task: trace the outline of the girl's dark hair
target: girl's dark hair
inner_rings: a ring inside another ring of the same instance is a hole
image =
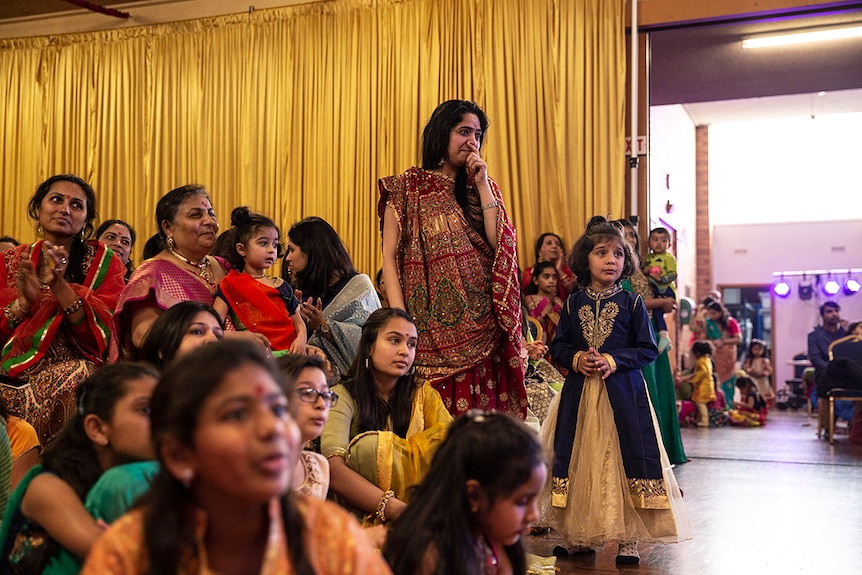
[[[749,342],[748,353],[749,358],[753,356],[752,350],[755,345],[759,345],[763,348],[764,352],[764,357],[767,357],[768,353],[768,345],[766,341],[761,339],[754,338]]]
[[[130,224],[118,219],[111,219],[103,222],[96,230],[94,237],[99,239],[107,229],[113,225],[120,225],[128,229],[132,248],[136,242],[136,233],[134,229]],[[127,271],[125,275],[126,280],[130,279],[131,273],[135,270],[130,257],[126,264]]]
[[[161,224],[166,221],[170,223],[174,222],[179,210],[180,206],[186,198],[196,195],[202,195],[211,201],[206,189],[202,185],[196,184],[190,184],[173,189],[159,199],[156,207],[155,216],[157,233],[162,243],[162,250],[166,246],[165,242],[167,238]]]
[[[692,354],[697,358],[707,356],[713,354],[713,346],[709,342],[705,341],[697,341],[692,344],[691,349]]]
[[[93,231],[92,222],[98,217],[95,192],[89,184],[78,176],[70,174],[53,175],[40,184],[28,204],[28,214],[31,219],[38,223],[38,211],[42,201],[55,183],[63,181],[78,185],[85,194],[87,202],[87,212],[84,225],[81,231],[74,236],[72,240],[65,277],[68,282],[82,284],[86,277],[82,267],[87,251],[85,240],[91,238]]]
[[[304,270],[296,273],[292,283],[295,288],[302,290],[304,298],[311,297],[315,299],[322,297],[333,280],[357,273],[351,258],[341,238],[328,222],[318,217],[307,217],[294,224],[288,231],[289,240],[297,245],[307,257],[307,264]],[[287,265],[283,266],[283,275],[287,272]]]
[[[321,357],[317,355],[299,354],[288,353],[280,356],[275,360],[285,377],[286,382],[290,389],[294,389],[296,379],[303,370],[307,368],[319,369],[325,376],[327,380],[327,387],[332,385],[329,379],[326,368],[326,361]],[[290,402],[292,416],[296,414],[296,410],[297,402]],[[319,443],[319,438],[314,441]]]
[[[753,379],[749,377],[744,376],[740,376],[736,378],[736,387],[741,390],[743,390],[749,387],[753,387],[754,389],[759,391],[757,386]]]
[[[388,402],[381,399],[376,390],[372,369],[367,366],[371,364],[371,350],[381,331],[391,319],[402,318],[415,326],[415,320],[401,308],[380,308],[370,315],[363,327],[356,355],[342,382],[348,390],[356,403],[358,414],[359,432],[385,429],[387,418],[391,416],[392,431],[404,439],[408,428],[412,411],[412,403],[417,386],[412,369],[406,374],[399,378]]]
[[[543,232],[538,238],[536,242],[534,251],[535,257],[535,261],[538,262],[540,257],[540,252],[546,238],[550,236],[556,238],[559,242],[562,250],[565,251],[565,245],[562,239],[558,234],[550,232]]]
[[[224,239],[225,245],[220,251],[224,253],[215,254],[224,256],[235,270],[242,271],[245,266],[244,258],[236,251],[236,245],[241,244],[247,247],[254,233],[261,228],[270,228],[275,229],[280,239],[281,235],[279,227],[269,218],[261,214],[254,213],[246,206],[241,206],[234,209],[231,214],[231,229],[226,231]],[[281,257],[281,246],[278,245],[276,257]],[[223,236],[219,236],[220,241]]]
[[[594,216],[587,225],[585,233],[575,243],[568,258],[568,264],[575,275],[580,286],[585,288],[591,284],[591,276],[589,268],[589,255],[597,244],[609,241],[619,241],[624,252],[624,263],[622,272],[616,283],[619,283],[632,275],[636,269],[637,263],[632,250],[623,234],[622,227],[618,224],[607,221],[603,216]]]
[[[165,238],[162,237],[161,232],[159,232],[148,238],[144,245],[142,256],[144,260],[153,258],[166,248]]]
[[[704,300],[704,304],[707,310],[717,311],[721,313],[720,317],[716,320],[722,331],[726,330],[728,326],[729,313],[725,306],[719,301],[710,299]]]
[[[437,551],[437,563],[434,573],[444,575],[479,575],[482,571],[477,557],[474,532],[476,528],[465,483],[470,480],[476,480],[485,491],[491,505],[500,498],[508,496],[529,480],[535,468],[546,463],[535,434],[521,422],[507,415],[473,410],[454,420],[433,458],[430,468],[421,483],[412,490],[408,507],[395,522],[386,539],[383,552],[395,575],[415,573],[429,548]],[[506,549],[515,573],[526,573],[526,560],[521,540]]]
[[[539,262],[533,267],[532,272],[532,276],[534,283],[540,274],[546,269],[552,269],[556,271],[555,265],[551,262],[543,261],[544,262]]]
[[[449,100],[438,105],[431,116],[423,131],[421,149],[421,164],[423,169],[433,170],[439,167],[441,159],[447,156],[451,130],[462,120],[465,114],[473,114],[477,116],[482,133],[479,142],[481,148],[489,126],[487,117],[482,109],[475,102],[463,100]],[[472,216],[479,205],[478,193],[471,203],[468,193],[468,178],[466,168],[461,168],[456,175],[454,189],[454,195],[456,200],[471,226],[484,238],[485,234],[480,210],[478,218]]]
[[[215,309],[206,303],[195,301],[184,301],[176,304],[164,311],[153,323],[138,353],[138,358],[143,361],[147,361],[162,370],[173,360],[177,350],[186,334],[187,329],[199,312],[208,312],[215,318],[219,325],[222,325],[221,319]]]
[[[41,458],[43,467],[70,484],[82,501],[86,498],[87,493],[104,471],[100,463],[92,441],[88,436],[84,428],[84,420],[87,415],[93,414],[105,421],[110,421],[117,403],[128,391],[128,383],[137,378],[148,376],[158,379],[159,375],[153,367],[147,364],[127,362],[105,365],[99,368],[76,389],[76,411],[60,432],[46,445]]]
[[[249,341],[225,339],[199,348],[178,359],[169,366],[154,392],[152,399],[151,429],[158,457],[162,465],[150,489],[141,502],[145,509],[144,530],[144,542],[149,562],[148,575],[176,573],[181,562],[197,549],[192,498],[186,488],[166,470],[163,451],[166,439],[171,438],[183,445],[194,448],[194,436],[198,427],[200,411],[208,397],[219,388],[225,377],[235,370],[249,364],[261,367],[286,391],[283,374],[259,345]],[[314,573],[303,547],[304,521],[297,508],[292,490],[288,490],[281,502],[289,558],[297,574],[310,575]]]
[[[17,246],[21,243],[16,239],[10,236],[0,236],[0,243],[10,243],[14,245],[12,246]]]

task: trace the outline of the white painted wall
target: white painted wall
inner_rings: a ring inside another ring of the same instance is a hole
[[[719,225],[713,228],[713,262],[716,285],[764,285],[773,283],[773,272],[797,270],[836,270],[862,267],[862,220],[843,220],[839,221]],[[793,368],[786,363],[793,355],[807,350],[807,335],[819,321],[819,305],[828,299],[818,288],[813,299],[806,301],[799,300],[797,289],[798,278],[788,278],[793,286],[792,294],[786,299],[772,297],[772,316],[774,347],[772,354],[776,370],[775,381],[780,389],[785,380],[792,378]],[[841,316],[850,321],[862,320],[862,293],[847,297],[841,292],[832,299],[841,305]]]
[[[656,106],[650,109],[649,184],[650,195],[649,214],[650,228],[660,226],[673,228],[676,232],[676,245],[673,251],[677,258],[679,277],[677,283],[678,295],[695,298],[695,220],[696,216],[695,193],[696,160],[695,127],[687,113],[681,105]],[[669,214],[667,209],[668,201],[673,206]],[[645,248],[646,238],[641,238],[642,246]]]

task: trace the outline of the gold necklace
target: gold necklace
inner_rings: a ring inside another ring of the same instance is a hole
[[[212,284],[212,275],[209,269],[210,264],[208,258],[204,255],[204,260],[200,263],[195,262],[177,252],[169,246],[168,249],[172,254],[183,262],[199,269],[198,275],[208,283]]]

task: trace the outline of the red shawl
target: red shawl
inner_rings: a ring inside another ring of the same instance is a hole
[[[88,241],[84,266],[89,266],[83,284],[69,284],[84,303],[85,319],[74,326],[69,323],[50,290],[43,288],[29,315],[13,330],[5,316],[0,321],[0,340],[4,341],[0,369],[12,378],[40,361],[50,347],[59,329],[67,329],[71,340],[76,344],[83,357],[99,365],[103,363],[108,349],[113,310],[124,285],[125,268],[117,257],[99,241]],[[0,260],[0,307],[5,307],[17,298],[16,278],[20,260],[28,257],[37,269],[43,244],[41,240],[31,245],[20,245],[5,252]]]
[[[266,336],[269,340],[273,350],[280,351],[289,350],[296,337],[293,322],[279,291],[258,281],[250,275],[232,270],[219,284],[221,290],[231,311],[248,330]]]

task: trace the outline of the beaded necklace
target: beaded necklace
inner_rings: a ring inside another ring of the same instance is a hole
[[[195,262],[187,258],[176,251],[172,248],[168,246],[168,251],[183,262],[199,269],[198,275],[209,284],[212,284],[212,275],[209,269],[210,263],[208,257],[204,255],[204,260],[200,263]]]

